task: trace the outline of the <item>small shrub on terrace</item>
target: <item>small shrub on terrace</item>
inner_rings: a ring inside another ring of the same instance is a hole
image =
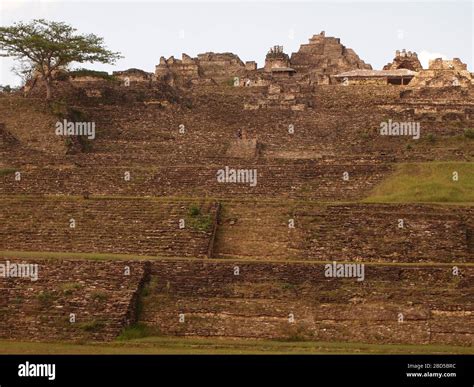
[[[466,128],[464,131],[464,136],[469,139],[474,139],[474,129],[472,128]]]
[[[90,321],[78,324],[79,329],[80,329],[87,332],[95,332],[105,327],[105,323],[101,321],[95,320]]]
[[[61,287],[65,295],[70,295],[76,290],[80,289],[82,286],[80,283],[70,282],[66,283],[64,283]]]
[[[91,298],[95,301],[104,301],[108,299],[108,294],[102,291],[94,291],[93,293],[92,291]]]
[[[54,296],[52,292],[47,291],[43,291],[37,295],[37,298],[41,305],[43,306],[47,306],[51,305],[54,299]]]

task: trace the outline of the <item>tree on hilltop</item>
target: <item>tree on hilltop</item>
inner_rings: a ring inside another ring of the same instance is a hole
[[[0,27],[0,56],[13,57],[19,61],[26,63],[30,73],[37,73],[45,83],[47,99],[51,99],[53,78],[55,72],[66,67],[73,62],[83,63],[88,62],[98,62],[108,64],[112,64],[121,57],[120,53],[110,51],[105,48],[102,38],[92,34],[79,35],[73,27],[62,22],[47,21],[43,19],[36,19],[28,23],[19,22],[7,27]]]

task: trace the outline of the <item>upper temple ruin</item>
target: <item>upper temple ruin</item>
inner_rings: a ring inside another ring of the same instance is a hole
[[[258,69],[255,61],[242,62],[237,55],[230,53],[210,53],[200,54],[194,59],[184,53],[180,59],[162,57],[155,70],[154,79],[172,86],[191,87],[202,85],[217,85],[230,84],[238,87],[263,86],[268,88],[267,96],[262,99],[258,99],[247,105],[247,109],[278,106],[295,110],[311,107],[305,97],[304,90],[315,85],[404,85],[416,87],[421,85],[430,87],[459,86],[465,87],[474,83],[472,75],[458,59],[447,61],[440,59],[431,62],[428,69],[423,69],[416,53],[405,49],[397,50],[394,59],[380,70],[373,70],[371,65],[366,63],[350,48],[345,47],[337,37],[327,37],[324,31],[311,37],[309,43],[301,45],[298,51],[289,55],[284,52],[284,47],[279,45],[272,46],[266,54],[264,66]]]
[[[290,56],[283,51],[283,46],[272,46],[266,55],[264,68],[258,69],[254,66],[244,64],[236,55],[228,53],[220,54],[213,53],[199,54],[197,58],[192,58],[185,54],[180,61],[171,56],[169,59],[161,58],[155,72],[156,78],[173,84],[178,81],[182,84],[217,83],[227,80],[232,77],[238,77],[247,78],[251,82],[243,82],[238,85],[263,85],[273,78],[283,79],[295,76],[295,82],[307,84],[330,84],[333,76],[345,71],[357,69],[371,69],[372,67],[360,59],[354,51],[341,44],[339,38],[326,37],[324,31],[310,39],[308,44],[303,44],[298,51]]]
[[[271,47],[266,55],[264,66],[258,69],[255,61],[242,62],[237,55],[230,53],[215,53],[211,52],[200,54],[195,58],[182,53],[182,59],[168,58],[162,57],[156,67],[153,80],[162,81],[172,86],[213,85],[230,83],[236,86],[269,86],[272,82],[287,81],[298,87],[305,86],[331,84],[347,85],[352,84],[376,84],[409,85],[413,78],[413,86],[420,85],[438,87],[454,85],[465,86],[473,82],[472,75],[457,57],[452,62],[439,59],[430,63],[429,69],[423,69],[416,53],[405,49],[396,51],[394,59],[380,70],[373,70],[371,65],[366,63],[350,48],[344,47],[339,38],[327,37],[324,31],[311,37],[309,43],[301,45],[299,50],[289,55],[284,52],[284,47],[277,45]]]

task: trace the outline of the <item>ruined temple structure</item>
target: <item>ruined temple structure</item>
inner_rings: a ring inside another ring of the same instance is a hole
[[[241,129],[236,133],[236,137],[229,144],[229,146],[226,152],[226,156],[229,157],[249,159],[253,158],[258,157],[259,149],[257,138],[249,135],[246,129]]]
[[[334,81],[333,83],[341,84],[346,86],[349,85],[408,85],[417,73],[407,69],[395,69],[391,70],[354,70],[338,74],[332,77]]]
[[[270,80],[288,79],[292,77],[301,82],[316,84],[330,84],[330,75],[335,75],[345,71],[361,69],[373,69],[370,65],[365,63],[352,49],[346,47],[340,43],[340,39],[332,37],[326,37],[324,32],[309,38],[309,43],[301,45],[299,51],[290,56],[283,51],[283,46],[275,45],[266,54],[264,68],[258,69],[255,61],[242,62],[237,55],[230,53],[215,53],[211,52],[199,54],[195,59],[183,53],[181,60],[173,57],[166,59],[162,57],[155,71],[156,79],[172,85],[211,84],[221,84],[228,83],[237,77],[239,81],[235,85],[244,86],[257,86],[268,85]]]
[[[160,58],[160,63],[156,66],[155,73],[156,79],[170,84],[171,85],[179,85],[192,80],[199,78],[199,67],[197,63],[197,60],[183,53],[182,55],[182,59],[175,59],[173,55],[167,59],[163,57]]]
[[[326,84],[330,84],[330,76],[338,74],[345,71],[360,69],[373,69],[370,65],[365,63],[353,50],[342,45],[339,38],[325,36],[324,30],[319,35],[315,35],[309,39],[309,43],[301,45],[299,51],[292,54],[290,59],[291,67],[297,71],[300,75],[305,75],[312,83]]]
[[[250,103],[244,103],[245,109],[254,109],[263,107],[276,106],[286,109],[301,110],[311,106],[304,93],[311,93],[311,89],[316,85],[368,85],[379,86],[394,85],[416,87],[425,87],[467,86],[473,83],[473,74],[468,71],[466,66],[460,59],[446,60],[439,58],[431,61],[428,69],[423,69],[416,52],[405,50],[397,50],[393,59],[380,70],[374,70],[371,65],[366,63],[351,49],[344,46],[339,38],[327,37],[324,31],[319,34],[313,35],[307,44],[302,44],[297,52],[287,55],[280,45],[272,46],[265,56],[264,67],[258,68],[257,62],[252,60],[244,62],[235,54],[227,52],[223,53],[206,52],[193,57],[183,53],[181,59],[161,57],[154,73],[132,68],[124,71],[114,71],[111,78],[106,72],[80,71],[65,73],[64,78],[68,78],[74,86],[84,88],[108,81],[120,81],[121,86],[136,86],[152,88],[155,83],[164,83],[174,87],[214,86],[223,85],[238,87],[261,87],[263,93]],[[89,89],[85,91],[88,96],[100,96],[100,90]],[[28,82],[24,90],[29,90],[34,82]]]
[[[473,84],[473,78],[466,65],[456,58],[448,61],[440,58],[431,61],[428,69],[423,69],[416,53],[405,49],[396,51],[394,59],[380,70],[373,70],[370,64],[365,63],[353,50],[342,45],[339,38],[327,37],[324,31],[308,39],[308,44],[302,44],[299,50],[290,56],[284,52],[283,46],[278,45],[272,46],[266,55],[264,66],[258,69],[256,61],[242,61],[236,54],[207,52],[193,57],[183,53],[181,59],[161,57],[154,74],[138,69],[114,72],[113,76],[123,84],[146,85],[150,86],[155,82],[163,82],[171,86],[182,87],[221,85],[244,87],[269,87],[273,85],[276,89],[289,91],[279,96],[268,88],[265,98],[247,106],[264,106],[277,105],[286,107],[296,105],[300,111],[306,102],[297,99],[299,92],[293,95],[295,89],[331,84],[340,85],[375,85],[379,86],[392,85],[420,87],[465,86]],[[87,73],[84,77],[74,78],[75,83],[96,81]]]
[[[204,78],[211,79],[219,84],[224,83],[233,77],[243,75],[246,69],[245,65],[238,56],[232,53],[220,53],[206,52],[208,53],[198,54],[197,58],[197,62],[201,73]]]
[[[271,73],[273,77],[282,78],[287,78],[294,75],[295,71],[290,65],[290,59],[288,55],[283,52],[283,46],[276,46],[272,47],[268,52],[266,56],[265,61],[264,72]]]
[[[409,85],[416,87],[436,87],[457,86],[466,87],[473,84],[474,80],[471,73],[467,69],[467,65],[458,58],[455,58],[451,60],[443,60],[441,57],[430,61],[428,69],[420,71]]]
[[[253,68],[251,62],[247,65],[243,63],[237,55],[230,53],[218,53],[209,52],[200,54],[195,58],[190,57],[189,55],[183,54],[181,60],[173,58],[173,56],[168,59],[161,57],[159,65],[156,66],[155,75],[158,80],[161,80],[173,85],[200,84],[220,84],[226,82],[234,77],[242,75],[246,72],[246,68]]]
[[[302,44],[297,52],[287,55],[281,45],[274,45],[267,52],[263,66],[259,68],[255,60],[243,61],[235,54],[228,52],[223,53],[205,52],[193,57],[183,53],[180,60],[172,56],[167,59],[162,56],[153,73],[133,68],[123,71],[116,71],[110,76],[107,72],[87,71],[66,72],[62,77],[69,80],[74,89],[82,88],[87,97],[99,98],[109,93],[103,88],[120,85],[123,93],[128,93],[127,86],[150,91],[157,87],[163,90],[163,86],[175,91],[182,88],[198,92],[199,88],[221,87],[254,88],[247,91],[249,97],[242,102],[243,110],[282,110],[298,112],[312,109],[318,104],[314,97],[316,88],[328,85],[343,86],[378,87],[382,89],[387,86],[406,87],[419,89],[437,87],[463,87],[457,92],[465,92],[465,87],[473,84],[473,75],[467,70],[467,66],[458,59],[447,61],[440,58],[430,62],[429,69],[423,69],[416,52],[404,50],[396,50],[394,59],[381,69],[372,69],[371,65],[366,63],[351,49],[344,46],[339,38],[327,37],[324,31],[311,37],[307,44]],[[253,158],[258,152],[256,144],[250,142],[244,146],[242,141],[234,141],[227,153],[233,157]],[[168,105],[168,101],[147,101],[148,104]],[[26,92],[34,86],[34,82],[29,82],[25,87]],[[415,94],[404,94],[406,98]]]
[[[395,57],[391,63],[389,63],[383,67],[383,70],[392,70],[405,69],[417,72],[422,70],[422,66],[419,60],[416,52],[407,51],[404,49],[401,51],[397,49]]]
[[[246,61],[245,64],[245,69],[249,71],[256,71],[257,69],[257,63],[254,61]]]
[[[135,68],[133,68],[123,71],[114,71],[113,76],[122,81],[127,85],[134,84],[138,83],[138,84],[142,83],[149,84],[154,78],[154,74]]]

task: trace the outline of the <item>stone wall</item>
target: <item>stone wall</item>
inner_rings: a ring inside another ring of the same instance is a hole
[[[146,262],[69,260],[54,259],[50,260],[26,260],[4,257],[0,262],[3,266],[8,261],[12,264],[38,264],[38,280],[33,282],[30,278],[0,278],[0,339],[16,339],[22,341],[106,341],[115,339],[124,328],[136,322],[136,305],[141,288],[147,279],[148,272]]]
[[[228,53],[217,53],[209,52],[202,54],[198,54],[197,59],[204,78],[209,78],[219,84],[223,84],[227,83],[235,77],[242,76],[246,71],[245,65],[236,54]]]
[[[324,263],[293,264],[285,263],[254,263],[238,261],[216,262],[162,262],[152,262],[149,296],[144,299],[144,309],[139,321],[156,329],[165,335],[192,336],[213,336],[328,341],[396,344],[451,344],[472,346],[474,342],[472,326],[473,316],[473,306],[469,297],[474,271],[469,267],[461,267],[462,275],[453,276],[451,267],[415,266],[411,267],[379,266],[365,265],[365,281],[358,281],[354,278],[326,278]]]
[[[467,235],[474,230],[468,220],[473,218],[474,212],[469,208],[445,208],[441,206],[411,205],[373,205],[353,205],[329,206],[323,211],[295,211],[294,216],[304,236],[303,246],[299,246],[302,256],[312,259],[318,259],[366,261],[405,262],[474,262],[474,251],[468,246]],[[291,247],[298,247],[297,238],[293,238]]]
[[[207,257],[209,244],[213,233],[212,226],[217,207],[215,203],[204,200],[190,201],[174,201],[146,199],[138,200],[116,199],[50,198],[4,198],[0,198],[0,217],[2,224],[0,250],[100,253],[106,253],[169,256]]]
[[[425,137],[431,135],[438,139],[436,155],[437,160],[469,160],[468,144],[452,143],[453,149],[443,145],[453,136],[464,136],[464,128],[473,127],[473,106],[474,96],[470,88],[425,88],[366,86],[335,87],[331,85],[294,85],[284,82],[272,83],[270,87],[250,87],[216,86],[190,89],[186,92],[164,95],[165,85],[147,90],[141,90],[121,86],[111,90],[105,88],[103,99],[88,98],[77,105],[96,126],[97,135],[87,153],[55,158],[40,150],[62,141],[64,153],[64,140],[54,135],[54,119],[49,126],[34,127],[34,120],[6,122],[6,129],[16,136],[14,124],[27,133],[31,124],[42,143],[32,143],[41,154],[25,150],[25,157],[20,157],[20,145],[15,152],[5,152],[1,155],[7,167],[40,166],[62,170],[55,181],[47,183],[53,187],[61,181],[69,166],[79,169],[73,171],[82,179],[81,167],[85,168],[94,182],[96,175],[107,177],[110,166],[122,166],[123,170],[118,172],[116,186],[118,192],[127,192],[131,184],[119,184],[124,172],[138,166],[153,169],[157,166],[229,164],[235,161],[225,155],[238,130],[246,129],[262,143],[261,159],[266,163],[279,163],[283,159],[331,158],[336,163],[361,163],[367,160],[394,161],[428,161],[436,157],[423,146]],[[419,120],[422,128],[422,139],[418,141],[405,137],[379,136],[380,122],[390,119],[400,121]],[[8,116],[14,117],[10,98],[2,98],[0,109]],[[289,125],[294,126],[294,135],[288,132]],[[51,175],[45,170],[45,177]]]
[[[244,64],[237,55],[230,53],[218,53],[208,52],[198,55],[195,59],[183,53],[181,60],[170,57],[169,59],[161,58],[159,65],[156,66],[155,74],[157,79],[172,85],[181,86],[188,86],[191,84],[224,84],[233,80],[233,78],[246,74],[246,68]]]
[[[468,207],[403,204],[353,204],[329,205],[305,203],[260,203],[257,209],[250,203],[242,201],[223,202],[223,210],[220,219],[214,256],[222,258],[238,257],[256,260],[328,260],[362,262],[411,263],[474,262],[474,250],[471,236],[474,232],[474,211]]]
[[[151,196],[173,196],[182,195],[192,197],[200,197],[204,196],[241,198],[248,197],[273,197],[314,200],[350,200],[362,198],[390,173],[392,166],[377,164],[325,164],[312,160],[294,161],[290,160],[274,164],[260,163],[258,159],[249,158],[246,162],[235,154],[236,158],[224,160],[218,164],[210,165],[187,165],[155,169],[121,168],[37,168],[21,169],[21,181],[16,180],[14,170],[0,177],[0,192],[3,195],[31,194],[102,195]],[[217,173],[227,167],[234,170],[255,170],[257,175],[256,185],[251,185],[250,181],[234,182],[218,182]],[[131,175],[130,181],[126,181],[124,177],[127,170]],[[251,145],[250,150],[256,151],[256,146]],[[347,172],[347,181],[344,177]]]
[[[436,70],[455,70],[462,71],[467,70],[467,65],[460,60],[459,58],[455,58],[451,60],[444,60],[441,58],[437,58],[429,61],[429,69]]]
[[[473,346],[473,302],[470,297],[474,273],[469,266],[458,265],[457,275],[453,274],[453,266],[421,265],[417,266],[365,265],[363,279],[328,277],[326,265],[331,262],[290,263],[208,260],[161,260],[149,262],[140,261],[40,260],[3,258],[13,263],[38,264],[38,281],[25,278],[0,278],[0,337],[25,341],[105,341],[115,339],[123,329],[136,321],[145,324],[161,335],[255,338],[396,344],[444,344]],[[137,316],[138,295],[142,294],[140,312]],[[142,292],[142,285],[148,288]]]
[[[173,55],[167,59],[161,56],[159,65],[156,66],[155,73],[156,79],[167,83],[173,86],[180,86],[184,85],[188,82],[199,78],[199,67],[196,60],[183,53],[182,59],[175,59]]]

